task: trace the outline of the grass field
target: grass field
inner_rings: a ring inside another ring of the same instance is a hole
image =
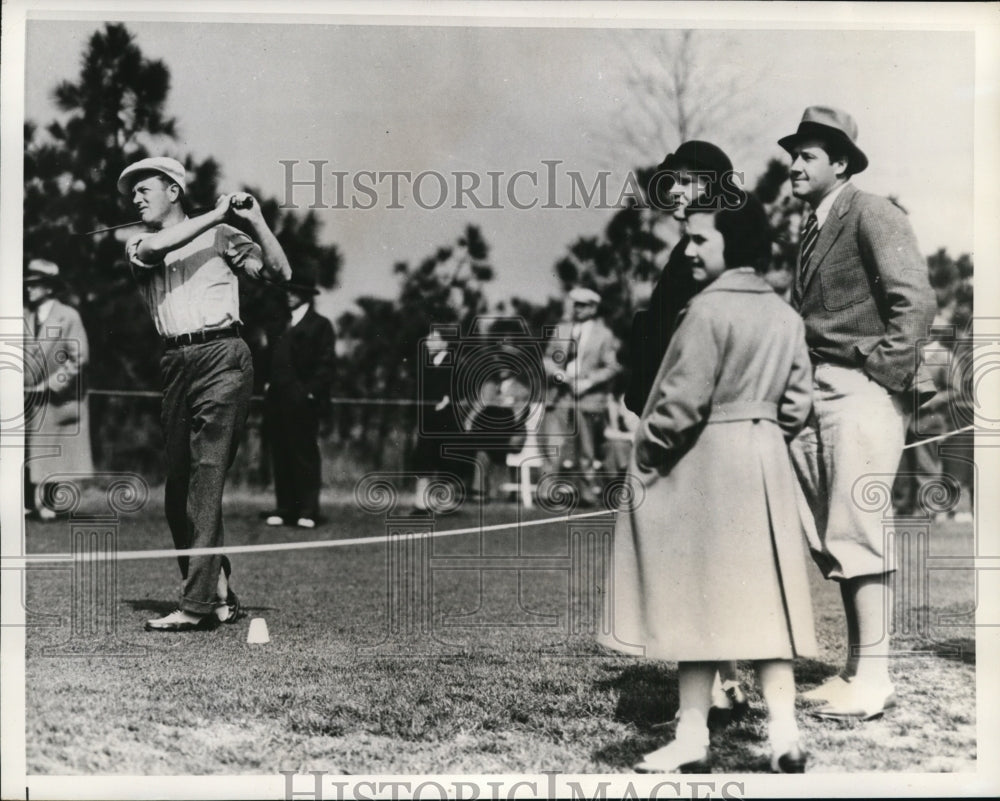
[[[174,608],[179,586],[173,559],[120,562],[117,577],[117,641],[135,654],[98,657],[53,655],[50,649],[67,639],[72,585],[68,571],[41,569],[28,573],[27,609],[62,616],[63,626],[30,628],[26,656],[26,739],[29,774],[274,774],[279,770],[320,770],[349,773],[626,773],[639,756],[667,741],[657,724],[672,718],[676,703],[676,665],[612,656],[598,650],[580,613],[591,596],[586,582],[571,581],[566,523],[522,529],[520,553],[538,569],[503,570],[500,558],[517,552],[518,536],[512,531],[441,538],[433,543],[432,604],[406,607],[431,610],[435,638],[390,636],[386,543],[236,556],[234,581],[249,616],[213,631],[171,635],[143,633],[142,622]],[[918,582],[917,549],[908,549],[902,574],[911,583],[896,618],[894,678],[900,705],[882,719],[865,723],[820,722],[799,711],[812,772],[900,771],[937,772],[974,770],[976,758],[974,609],[975,592],[972,572],[938,570]],[[227,545],[385,535],[385,521],[346,502],[326,505],[331,522],[313,532],[267,528],[257,517],[270,498],[249,496],[226,501]],[[796,663],[798,685],[805,688],[836,672],[843,660],[842,614],[838,590],[811,569],[821,658]],[[763,704],[754,689],[748,718],[713,733],[715,772],[744,773],[767,770]],[[119,524],[119,550],[170,547],[161,509],[153,502]],[[944,522],[933,527],[929,550],[936,556],[972,554],[972,526]],[[27,544],[30,552],[69,551],[69,523],[28,523]],[[463,510],[437,519],[438,530],[475,526],[480,512]],[[266,645],[247,645],[249,617],[265,617],[272,640]],[[515,505],[491,505],[482,512],[483,524],[509,522],[519,513]],[[391,583],[404,595],[417,590],[405,572]],[[754,686],[748,664],[744,678]]]

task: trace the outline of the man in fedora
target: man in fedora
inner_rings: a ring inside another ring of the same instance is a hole
[[[146,230],[132,236],[126,244],[126,258],[165,348],[161,363],[166,464],[165,511],[176,549],[215,548],[223,545],[222,500],[226,473],[233,460],[245,425],[252,389],[253,375],[250,351],[241,337],[237,271],[251,278],[285,282],[291,274],[286,256],[261,215],[259,203],[246,193],[221,195],[214,210],[189,218],[182,207],[186,186],[184,166],[170,157],[141,159],[125,168],[118,179],[118,188],[138,210]],[[228,558],[215,554],[178,558],[183,584],[180,608],[163,617],[146,622],[147,631],[187,631],[238,618],[238,602],[230,584],[231,567]],[[253,231],[254,239],[228,223],[238,218]]]
[[[89,477],[94,471],[91,450],[88,407],[82,378],[89,358],[88,338],[79,314],[75,309],[54,297],[60,281],[59,266],[45,259],[31,259],[23,276],[25,309],[25,411],[31,422],[28,433],[25,484],[25,510],[46,521],[56,518],[56,513],[47,502],[46,479],[55,474]]]
[[[792,458],[815,520],[816,534],[810,543],[815,561],[826,577],[839,582],[846,616],[848,648],[844,671],[803,696],[825,704],[813,714],[832,719],[871,719],[896,703],[888,668],[889,647],[888,614],[892,609],[891,574],[895,568],[893,552],[885,546],[882,510],[866,510],[856,494],[870,475],[884,481],[897,471],[910,414],[934,389],[919,367],[918,345],[935,315],[935,298],[928,281],[928,269],[906,215],[889,200],[860,191],[849,180],[868,166],[868,159],[857,144],[858,128],[852,117],[839,109],[817,106],[807,108],[796,132],[778,141],[791,157],[790,176],[792,194],[807,204],[791,301],[804,319],[814,374],[814,409],[810,421],[792,444]]]
[[[596,291],[579,285],[567,293],[571,318],[560,323],[544,357],[544,367],[550,383],[542,429],[551,441],[552,450],[548,465],[549,473],[576,467],[581,471],[579,491],[581,502],[587,506],[596,503],[594,489],[599,438],[603,436],[608,395],[615,377],[622,369],[618,360],[619,340],[597,315],[601,297]],[[567,354],[560,354],[567,342],[571,343]]]
[[[314,311],[313,297],[318,294],[315,275],[310,271],[303,269],[295,272],[292,281],[285,286],[290,319],[287,327],[272,346],[269,379],[266,392],[264,423],[271,452],[277,508],[265,519],[268,525],[295,525],[302,528],[314,528],[319,516],[319,496],[321,484],[321,462],[318,441],[320,422],[330,416],[330,398],[335,366],[335,334],[330,320]]]

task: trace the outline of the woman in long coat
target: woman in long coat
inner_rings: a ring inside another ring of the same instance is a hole
[[[696,277],[709,285],[689,303],[661,364],[637,431],[629,472],[644,485],[645,494],[618,514],[612,574],[608,576],[613,626],[598,642],[626,653],[679,662],[680,708],[676,740],[646,757],[635,769],[666,772],[703,768],[708,760],[707,714],[716,661],[754,659],[769,711],[773,769],[794,772],[805,769],[794,716],[793,657],[816,654],[816,646],[806,568],[804,526],[786,443],[803,426],[811,406],[811,372],[801,319],[749,266],[769,238],[764,210],[752,200],[738,210],[689,214],[687,251]]]

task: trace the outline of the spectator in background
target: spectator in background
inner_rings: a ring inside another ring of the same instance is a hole
[[[433,479],[447,473],[456,475],[463,484],[468,480],[470,471],[466,463],[449,457],[444,452],[449,444],[455,444],[461,436],[463,429],[460,411],[452,384],[455,372],[455,352],[452,341],[445,334],[446,329],[432,327],[426,339],[421,343],[423,350],[418,363],[419,401],[417,442],[412,457],[413,470],[418,474],[415,491],[414,513],[420,515],[432,512],[429,488]]]
[[[24,277],[25,327],[25,358],[24,371],[25,415],[30,422],[26,445],[25,510],[43,520],[51,520],[57,516],[48,499],[47,477],[58,474],[86,478],[93,474],[88,407],[83,381],[89,356],[88,338],[78,311],[54,298],[60,280],[58,265],[40,258],[29,261]]]
[[[316,312],[313,305],[313,297],[318,293],[315,276],[311,271],[297,270],[285,287],[290,318],[287,328],[274,343],[271,353],[269,382],[266,389],[264,422],[271,451],[277,507],[265,520],[270,526],[289,525],[313,529],[319,519],[319,498],[322,474],[318,439],[321,422],[329,422],[331,407],[330,399],[335,366],[335,333],[330,321]]]
[[[577,468],[580,472],[579,482],[580,500],[585,505],[593,505],[596,501],[594,490],[596,456],[605,425],[608,392],[616,375],[621,371],[618,355],[619,341],[597,315],[601,297],[595,290],[578,286],[567,294],[571,307],[571,319],[562,321],[546,352],[544,366],[549,383],[543,431],[552,442],[559,444],[557,455],[549,460],[547,468],[550,473]],[[562,353],[568,342],[570,352]]]
[[[467,438],[481,447],[476,454],[476,464],[481,481],[473,486],[473,498],[481,492],[480,500],[487,501],[494,499],[497,485],[503,482],[496,477],[507,473],[506,459],[509,454],[520,451],[526,439],[528,418],[531,412],[532,392],[531,387],[532,377],[538,373],[537,365],[528,364],[533,350],[520,348],[508,342],[504,342],[498,346],[490,346],[491,362],[482,373],[476,398],[471,410]]]

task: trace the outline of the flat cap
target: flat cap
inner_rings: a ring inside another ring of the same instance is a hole
[[[59,269],[57,265],[49,260],[41,259],[34,259],[29,262],[23,277],[23,281],[27,283],[47,281],[57,281],[59,278]]]
[[[182,191],[186,191],[186,174],[183,165],[175,159],[168,157],[151,157],[135,162],[124,169],[118,178],[117,186],[120,193],[128,195],[131,191],[137,175],[152,172],[161,174],[178,185]]]
[[[570,300],[576,303],[591,303],[598,304],[601,300],[601,296],[594,290],[584,287],[576,287],[567,294]]]

